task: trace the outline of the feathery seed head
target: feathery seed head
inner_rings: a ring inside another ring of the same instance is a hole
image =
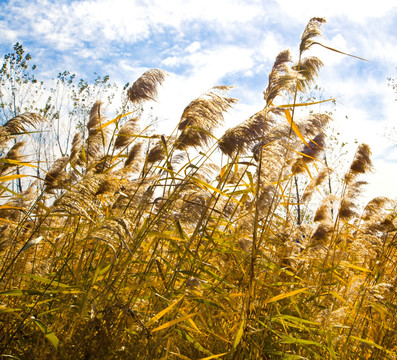
[[[367,221],[373,218],[374,217],[376,217],[386,204],[390,204],[391,200],[385,197],[377,197],[368,202],[363,211],[362,220]]]
[[[44,180],[47,190],[51,190],[59,188],[62,188],[62,185],[63,181],[67,180],[67,174],[64,170],[67,165],[69,161],[69,157],[63,157],[56,160],[53,165],[48,172]]]
[[[182,220],[188,223],[193,224],[197,223],[201,216],[207,209],[208,195],[203,193],[201,190],[197,191],[192,190],[186,193],[183,197],[183,203],[179,211],[181,219]]]
[[[312,247],[324,245],[329,238],[332,233],[333,229],[333,227],[332,223],[326,222],[321,222],[317,227],[313,234],[312,235],[310,241],[310,247]]]
[[[72,143],[70,158],[71,163],[73,163],[80,162],[80,158],[82,146],[82,134],[81,132],[77,132],[74,136]],[[80,163],[77,165],[81,165]]]
[[[249,146],[251,146],[254,141],[258,141],[274,122],[274,118],[270,116],[269,111],[262,110],[249,118],[249,119],[239,125],[235,126],[234,128],[228,129],[220,139],[218,145],[222,152],[230,157],[239,152],[243,154],[247,152]]]
[[[94,162],[100,160],[104,156],[103,153],[108,139],[110,128],[106,128],[104,129],[100,129],[91,131],[87,139],[86,143],[85,150],[87,157],[88,163]]]
[[[92,107],[90,112],[90,116],[89,120],[87,124],[87,128],[90,134],[95,131],[100,127],[102,121],[101,116],[101,107],[103,103],[100,101],[96,101]]]
[[[397,230],[397,226],[396,221],[397,216],[396,211],[391,211],[390,213],[382,214],[382,213],[377,215],[379,216],[373,217],[369,222],[367,219],[367,223],[365,227],[365,231],[370,234],[379,234],[379,232],[384,233],[392,232]]]
[[[184,110],[178,128],[181,132],[176,142],[176,148],[182,150],[192,146],[195,147],[207,145],[212,137],[211,132],[224,121],[223,113],[239,100],[227,96],[226,92],[233,88],[232,86],[216,86],[198,98],[192,101]]]
[[[4,128],[8,133],[13,134],[23,133],[26,132],[28,126],[36,128],[38,124],[46,121],[46,119],[37,113],[26,112],[19,115],[9,120],[4,126]]]
[[[120,182],[118,177],[114,176],[114,174],[106,174],[103,179],[100,183],[99,187],[95,194],[96,195],[116,192],[120,187]]]
[[[152,69],[147,71],[138,78],[128,90],[127,93],[129,100],[133,103],[141,103],[148,100],[156,101],[158,93],[157,86],[162,84],[165,79],[166,72],[158,69]]]
[[[126,146],[130,145],[135,138],[134,134],[135,136],[139,131],[139,129],[137,124],[138,118],[134,118],[129,120],[128,120],[120,129],[114,144],[115,149],[125,148]]]
[[[96,159],[98,160],[95,165],[94,168],[96,173],[102,173],[106,172],[107,168],[108,170],[112,164],[113,158],[113,156],[109,154],[105,154],[101,159]]]
[[[316,222],[323,222],[325,221],[331,223],[332,221],[332,212],[331,210],[334,202],[338,200],[336,196],[334,195],[329,195],[323,199],[322,203],[317,210],[314,217],[313,221]]]
[[[370,147],[366,144],[360,144],[356,152],[352,163],[349,170],[345,175],[345,180],[348,185],[351,181],[360,174],[364,174],[373,169],[373,165],[370,157],[371,153]]]
[[[147,155],[147,161],[148,163],[152,163],[163,160],[166,156],[164,147],[163,143],[161,139],[157,140],[154,146],[150,148],[150,149]]]
[[[292,168],[293,173],[297,174],[303,172],[306,167],[306,164],[313,162],[317,158],[319,154],[323,152],[325,147],[325,134],[320,132],[314,139],[309,142],[308,147],[306,144],[301,152],[302,156],[293,163]]]
[[[366,173],[367,171],[372,169],[372,162],[370,157],[371,155],[371,151],[368,145],[366,144],[361,144],[358,149],[354,159],[351,165],[350,170],[355,173]]]
[[[345,220],[352,218],[353,216],[357,216],[357,206],[355,202],[359,196],[362,192],[362,187],[368,183],[365,181],[356,181],[348,186],[347,190],[344,196],[341,201],[338,213],[339,217]]]
[[[311,180],[311,181],[307,186],[302,196],[302,202],[304,203],[308,201],[311,197],[313,193],[314,189],[315,189],[320,185],[322,184],[324,180],[328,177],[332,171],[329,167],[324,167],[318,174],[315,178]]]
[[[26,142],[25,141],[21,141],[16,143],[12,146],[12,147],[7,153],[5,158],[11,160],[21,160],[23,156],[23,155],[19,150],[24,146]]]
[[[320,132],[324,132],[329,123],[332,119],[329,115],[325,114],[317,113],[315,114],[311,114],[308,118],[304,119],[302,123],[297,123],[299,128],[304,132],[307,137],[313,137],[320,133]]]
[[[318,75],[320,69],[323,65],[323,62],[319,58],[312,56],[314,57],[308,57],[301,59],[300,63],[292,66],[292,70],[298,71],[301,76],[298,80],[298,90],[304,91],[313,83],[315,79]]]
[[[297,78],[300,78],[299,74],[288,66],[287,63],[292,61],[291,54],[289,50],[284,50],[277,56],[272,69],[269,75],[268,84],[267,88],[264,92],[264,98],[267,104],[271,103],[282,91],[290,92],[292,90]]]
[[[327,21],[324,18],[314,17],[308,23],[301,37],[300,50],[301,55],[304,51],[305,51],[309,49],[313,44],[314,43],[313,38],[322,35],[322,32],[321,25]]]
[[[141,142],[137,142],[139,143],[133,144],[135,145],[131,148],[126,161],[125,162],[124,166],[127,168],[131,166],[138,157],[141,152],[143,145],[143,143]]]

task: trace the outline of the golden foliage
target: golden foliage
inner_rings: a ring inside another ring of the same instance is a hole
[[[122,127],[120,121],[127,113],[104,124],[100,101],[93,105],[87,124],[88,136],[78,132],[73,139],[70,155],[57,159],[46,175],[22,194],[11,190],[8,183],[27,175],[16,172],[32,164],[20,163],[22,143],[17,142],[2,159],[1,168],[10,172],[0,176],[2,200],[0,207],[0,275],[1,353],[12,358],[159,359],[269,359],[288,358],[393,359],[396,355],[396,255],[397,208],[394,201],[375,197],[360,214],[359,197],[364,182],[359,178],[372,168],[368,145],[360,145],[343,180],[341,193],[333,194],[325,184],[333,174],[330,168],[323,166],[320,155],[327,150],[325,133],[330,117],[324,114],[315,114],[287,122],[285,109],[294,112],[293,105],[274,107],[273,100],[287,92],[302,92],[313,82],[320,66],[318,58],[303,59],[296,68],[290,68],[291,56],[287,50],[276,58],[265,93],[266,107],[242,123],[226,131],[216,145],[229,158],[219,165],[206,146],[215,141],[214,130],[222,124],[224,114],[237,100],[227,95],[230,86],[218,86],[193,101],[185,109],[178,125],[179,135],[148,135],[138,132],[139,117],[128,120]],[[135,103],[155,99],[157,86],[165,79],[161,70],[149,70],[128,89],[129,99]],[[33,116],[24,114],[0,129],[5,138],[37,123]],[[310,49],[324,19],[313,18],[302,35],[301,52]],[[307,185],[302,197],[297,178]]]

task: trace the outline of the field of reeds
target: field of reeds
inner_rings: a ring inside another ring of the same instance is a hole
[[[396,206],[390,199],[376,198],[360,208],[360,193],[365,183],[365,174],[372,169],[369,146],[359,145],[345,174],[339,174],[341,193],[332,193],[331,178],[337,169],[329,169],[324,153],[328,151],[326,137],[330,116],[321,112],[299,117],[300,98],[315,83],[322,61],[314,56],[306,56],[306,51],[317,45],[323,19],[313,17],[302,34],[298,60],[295,64],[289,51],[282,51],[274,61],[264,93],[265,107],[216,139],[215,132],[223,123],[224,114],[238,101],[229,95],[229,86],[214,87],[187,105],[175,130],[166,135],[148,134],[140,126],[139,112],[132,110],[144,102],[155,100],[158,87],[166,78],[166,73],[156,69],[147,71],[126,90],[128,101],[123,112],[114,119],[105,118],[100,101],[94,104],[84,130],[75,133],[70,154],[57,159],[42,178],[27,175],[26,170],[37,166],[23,155],[20,136],[47,120],[35,113],[21,113],[0,127],[1,146],[6,149],[0,160],[0,347],[1,359],[338,359],[395,359],[397,355],[397,309]],[[29,181],[30,186],[22,192],[12,190],[11,183],[19,180]]]

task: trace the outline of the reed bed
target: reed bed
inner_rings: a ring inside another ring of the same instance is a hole
[[[130,109],[114,119],[106,120],[100,101],[93,104],[85,133],[76,132],[70,154],[55,161],[51,169],[23,193],[12,192],[10,182],[25,177],[24,168],[34,165],[22,157],[23,144],[15,140],[22,133],[46,120],[33,113],[21,114],[0,127],[1,147],[13,145],[0,161],[0,190],[3,200],[0,209],[0,345],[3,358],[26,359],[317,359],[395,359],[397,354],[396,211],[395,203],[388,198],[375,198],[361,210],[359,206],[364,174],[372,169],[369,146],[360,144],[343,179],[342,192],[334,195],[327,184],[332,172],[323,162],[329,116],[315,113],[299,119],[296,111],[299,97],[314,83],[322,64],[320,59],[305,54],[318,40],[324,19],[313,17],[302,34],[298,62],[294,64],[290,51],[283,51],[275,59],[264,94],[265,107],[217,139],[213,132],[222,125],[224,114],[238,101],[229,95],[229,86],[214,87],[187,105],[173,134],[146,134],[135,111],[143,102],[155,100],[158,86],[166,79],[166,73],[157,69],[148,71],[126,90]],[[291,104],[285,103],[286,98],[294,99]]]

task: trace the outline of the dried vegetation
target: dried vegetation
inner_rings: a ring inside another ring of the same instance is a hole
[[[342,194],[330,194],[324,184],[333,172],[323,164],[321,154],[326,150],[327,114],[314,114],[302,119],[295,119],[296,94],[304,91],[314,82],[322,63],[315,57],[304,58],[304,52],[317,42],[324,19],[315,18],[310,21],[302,36],[298,63],[291,65],[292,57],[288,50],[281,52],[272,68],[264,95],[266,106],[240,125],[228,130],[217,140],[212,132],[222,124],[224,114],[237,100],[228,96],[230,87],[221,86],[211,89],[186,107],[177,126],[177,136],[153,135],[148,138],[141,135],[138,116],[124,113],[112,122],[103,117],[100,102],[95,103],[87,122],[87,138],[78,132],[74,138],[70,155],[58,159],[46,175],[22,194],[11,191],[10,183],[23,177],[22,143],[16,142],[1,160],[0,253],[0,352],[9,358],[109,359],[393,359],[396,355],[397,303],[396,206],[389,198],[375,198],[361,212],[358,207],[363,175],[371,169],[370,148],[361,144],[345,176]],[[163,82],[165,75],[161,70],[149,70],[127,90],[128,99],[134,104],[156,99],[158,85]],[[21,133],[43,121],[39,115],[24,113],[0,127],[1,147],[6,148]],[[221,167],[211,162],[211,153],[221,152],[226,160]],[[293,104],[279,105],[286,94],[295,99]],[[298,189],[296,178],[306,182],[306,189]],[[315,194],[324,200],[319,204],[311,201]]]

